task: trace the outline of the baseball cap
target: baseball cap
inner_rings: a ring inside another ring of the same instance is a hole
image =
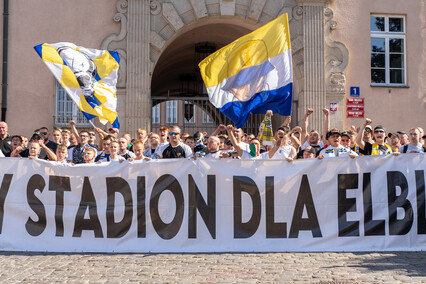
[[[371,125],[367,125],[367,127],[366,125],[364,129],[367,130],[368,129],[371,133],[372,129]]]
[[[30,141],[34,140],[38,140],[43,139],[40,133],[38,132],[36,132],[31,136]]]
[[[326,135],[326,139],[328,139],[331,135],[335,134],[339,134],[337,135],[341,136],[341,134],[339,130],[335,128],[331,129]]]
[[[392,135],[397,137],[400,138],[400,134],[397,132],[392,132],[388,134],[388,136],[390,139]]]
[[[347,132],[345,131],[341,133],[341,136],[346,136],[350,138],[350,134]]]
[[[304,149],[304,151],[314,154],[316,154],[317,151],[316,148],[313,147],[309,145]]]
[[[381,129],[382,130],[386,133],[387,132],[385,128],[383,126],[379,125],[380,126],[376,126],[374,129],[374,131]]]
[[[118,134],[119,133],[119,129],[117,128],[109,128],[109,130],[111,133],[115,133],[114,132]]]

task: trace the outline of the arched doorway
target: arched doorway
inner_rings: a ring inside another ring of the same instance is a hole
[[[174,39],[163,52],[157,62],[153,72],[151,84],[152,108],[152,122],[151,127],[152,131],[157,131],[162,126],[176,124],[182,126],[182,131],[192,134],[198,130],[212,132],[220,124],[233,123],[210,103],[198,67],[198,63],[207,56],[238,38],[252,31],[252,29],[235,24],[225,23],[211,23],[195,27],[186,31]],[[264,114],[252,114],[249,120],[244,127],[244,131],[248,133],[256,133]]]

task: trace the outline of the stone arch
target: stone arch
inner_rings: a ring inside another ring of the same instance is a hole
[[[332,17],[331,10],[323,11],[328,7],[329,0],[286,0],[278,1],[256,0],[247,1],[235,0],[193,0],[171,1],[153,0],[149,1],[135,0],[117,0],[117,7],[118,13],[114,16],[114,20],[122,24],[120,33],[106,37],[101,47],[120,51],[121,59],[126,69],[120,73],[118,93],[121,97],[127,118],[126,131],[133,131],[138,127],[149,128],[151,115],[150,103],[152,82],[155,86],[154,70],[161,66],[160,56],[163,56],[179,37],[208,25],[224,25],[228,24],[251,31],[284,13],[288,12],[292,43],[294,80],[294,98],[298,103],[300,109],[305,108],[311,102],[317,103],[324,100],[312,99],[306,87],[314,85],[306,78],[314,78],[314,84],[322,80],[304,65],[310,64],[317,59],[312,60],[309,50],[305,49],[306,43],[311,41],[320,42],[321,36],[314,37],[305,31],[325,29],[325,33],[319,46],[326,44],[325,53],[326,58],[331,60],[325,64],[321,61],[326,72],[323,84],[327,84],[326,89],[319,91],[321,99],[330,93],[334,96],[336,91],[341,95],[346,68],[342,63],[340,70],[329,68],[329,62],[335,67],[337,62],[346,62],[347,55],[342,44],[336,43],[331,40],[329,31],[334,28],[335,24],[325,25]],[[320,18],[326,17],[326,21],[313,21],[313,12]],[[296,116],[292,119],[296,124],[300,118]],[[337,74],[342,80],[336,81]],[[316,27],[307,29],[307,25]],[[320,117],[317,122],[322,125]],[[335,88],[336,82],[339,88]]]

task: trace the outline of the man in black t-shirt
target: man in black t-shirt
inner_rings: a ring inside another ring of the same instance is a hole
[[[158,158],[189,158],[193,156],[191,148],[185,144],[180,141],[181,130],[179,126],[172,126],[169,130],[168,136],[170,142],[161,146],[160,147],[157,152]]]
[[[5,156],[8,157],[13,150],[13,148],[11,145],[11,138],[9,134],[8,133],[8,127],[6,122],[0,121],[0,149]]]

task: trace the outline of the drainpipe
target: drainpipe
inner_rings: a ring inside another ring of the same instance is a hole
[[[7,99],[7,73],[8,51],[8,30],[9,2],[8,0],[4,0],[3,23],[3,53],[2,76],[2,102],[1,117],[1,121],[6,121]]]

